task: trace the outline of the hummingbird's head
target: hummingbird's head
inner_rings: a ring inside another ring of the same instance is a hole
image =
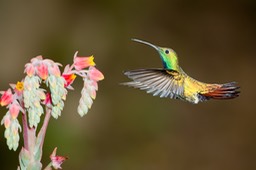
[[[145,44],[152,47],[157,50],[159,54],[163,64],[163,66],[165,69],[178,71],[179,70],[178,59],[177,55],[174,50],[170,49],[172,48],[159,47],[148,42],[137,39],[131,39],[134,41]]]

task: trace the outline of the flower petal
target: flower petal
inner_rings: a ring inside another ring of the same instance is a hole
[[[25,65],[25,71],[28,76],[30,76],[34,75],[35,71],[35,70],[34,66],[30,63],[29,63]]]
[[[89,70],[88,75],[91,80],[95,81],[99,81],[104,79],[104,75],[97,69],[94,67],[90,67]]]
[[[57,147],[55,147],[55,148],[51,155],[50,154],[50,158],[52,162],[52,166],[56,169],[62,169],[61,166],[61,165],[64,161],[68,159],[67,157],[62,156],[58,156],[56,155],[57,149]]]
[[[8,90],[4,92],[0,100],[0,102],[1,106],[5,106],[10,104],[11,103],[13,99],[13,95],[10,88],[9,90],[8,88]]]
[[[66,81],[65,86],[66,87],[72,84],[76,77],[76,75],[74,74],[63,74],[62,76],[65,80]]]
[[[19,91],[23,91],[24,87],[24,83],[19,81],[16,83],[15,89]]]
[[[44,63],[40,63],[37,67],[37,72],[40,78],[44,80],[48,77],[48,68],[46,64]]]
[[[20,108],[19,104],[17,102],[13,102],[15,103],[11,104],[9,109],[11,117],[13,118],[11,119],[16,119],[19,113],[20,109]]]
[[[56,76],[60,76],[60,70],[57,64],[53,64],[53,66],[49,68],[50,75],[51,74],[52,74]]]
[[[93,60],[94,60],[94,57],[93,56],[85,57],[79,57],[78,58],[77,53],[76,51],[74,58],[74,63],[75,69],[79,71],[80,70],[81,70],[90,66],[95,66],[95,64]]]

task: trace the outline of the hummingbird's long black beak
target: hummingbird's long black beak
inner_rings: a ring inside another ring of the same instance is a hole
[[[159,47],[148,42],[137,39],[132,39],[132,41],[138,42],[152,47],[158,51],[159,51]]]

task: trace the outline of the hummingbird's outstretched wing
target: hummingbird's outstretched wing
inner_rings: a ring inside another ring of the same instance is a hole
[[[122,85],[126,85],[132,87],[147,91],[147,93],[151,93],[154,95],[152,96],[169,97],[175,99],[182,99],[183,94],[184,90],[183,85],[183,79],[179,76],[177,72],[172,71],[168,71],[164,69],[156,68],[153,68],[149,69],[141,69],[126,71],[123,73],[127,76],[134,81],[123,83],[122,84]]]

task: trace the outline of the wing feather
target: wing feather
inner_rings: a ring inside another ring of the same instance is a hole
[[[144,90],[148,93],[154,94],[152,95],[154,96],[166,97],[175,98],[182,98],[183,92],[184,92],[183,83],[182,79],[178,78],[177,80],[177,71],[174,76],[171,71],[167,71],[163,69],[157,68],[154,68],[150,69],[141,69],[126,71],[124,73],[127,77],[133,80],[134,81],[123,83],[121,84],[125,85],[143,90]]]

